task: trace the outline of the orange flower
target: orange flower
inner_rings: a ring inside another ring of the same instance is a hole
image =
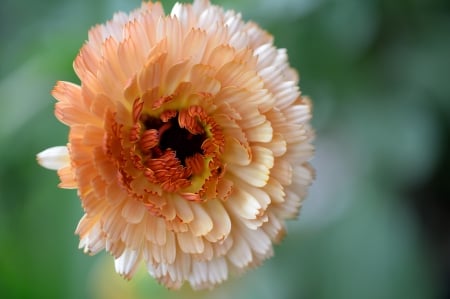
[[[196,289],[209,288],[227,279],[230,272],[239,273],[258,265],[273,254],[273,243],[281,241],[285,231],[285,220],[296,217],[312,179],[312,171],[308,163],[313,153],[309,101],[299,94],[297,73],[289,66],[285,49],[275,49],[272,37],[253,23],[243,21],[239,14],[210,4],[207,0],[195,0],[193,4],[176,4],[169,16],[165,15],[160,3],[144,3],[141,8],[129,14],[118,13],[107,24],[94,27],[74,63],[74,68],[81,81],[81,86],[66,82],[58,82],[52,93],[57,100],[55,116],[70,127],[68,147],[55,147],[38,154],[38,161],[45,167],[57,170],[61,180],[60,187],[77,189],[85,213],[76,230],[80,237],[80,246],[86,253],[95,254],[104,249],[113,255],[117,272],[130,279],[139,263],[144,261],[150,274],[167,287],[178,288],[187,281]]]

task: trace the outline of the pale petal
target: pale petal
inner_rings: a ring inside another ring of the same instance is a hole
[[[273,250],[272,246],[272,242],[268,236],[262,229],[252,230],[246,227],[242,226],[240,230],[243,236],[246,240],[251,248],[254,252],[262,255],[271,254],[272,250]]]
[[[209,281],[210,282],[214,285],[218,284],[222,282],[227,279],[228,273],[228,267],[225,258],[221,257],[208,262],[209,268],[209,273],[208,277]]]
[[[177,252],[176,254],[177,249],[176,244],[175,234],[171,232],[167,232],[166,237],[166,242],[163,248],[163,262],[168,264],[172,264],[174,261],[176,257]]]
[[[121,235],[121,240],[126,244],[127,248],[131,248],[137,250],[142,246],[146,232],[145,233],[146,225],[128,223],[123,231]]]
[[[255,219],[251,219],[241,218],[240,221],[248,228],[252,230],[255,230],[259,228],[265,223],[268,221],[268,216],[260,213]]]
[[[167,230],[165,220],[158,217],[147,217],[146,227],[146,238],[150,241],[161,246],[165,244],[167,239],[167,235],[170,233],[165,230]]]
[[[220,81],[213,77],[213,73],[214,69],[211,66],[202,64],[197,64],[192,68],[190,76],[190,81],[195,89],[202,92],[207,92],[213,95],[220,91],[221,85]]]
[[[191,206],[184,198],[180,197],[177,197],[173,198],[173,203],[175,207],[177,215],[183,222],[184,223],[189,223],[194,220],[194,214],[193,209],[194,207],[191,208]]]
[[[201,28],[207,29],[210,28],[218,21],[220,22],[223,17],[222,15],[218,13],[218,10],[213,7],[210,7],[208,1],[207,1],[201,0],[203,1],[194,1],[194,7],[196,7],[197,6],[199,2],[203,2],[203,4],[204,8],[200,11],[201,13],[198,18],[197,25]]]
[[[243,189],[237,188],[232,197],[224,203],[227,210],[231,212],[239,218],[256,219],[261,210],[261,206],[256,198],[252,195]]]
[[[286,118],[289,123],[293,122],[296,123],[304,123],[310,120],[311,119],[310,108],[308,105],[293,105],[283,111],[284,115],[285,114]]]
[[[248,140],[252,142],[262,142],[267,143],[272,141],[273,135],[273,129],[269,121],[266,121],[261,124],[257,126],[248,129],[244,132]]]
[[[274,177],[270,178],[268,182],[263,188],[263,190],[268,193],[270,197],[273,202],[280,203],[284,202],[285,194],[283,185],[277,180]]]
[[[276,243],[279,243],[283,238],[286,232],[285,227],[283,222],[282,224],[276,215],[275,216],[272,212],[268,212],[268,221],[263,225],[263,229],[268,236]]]
[[[204,249],[203,240],[203,238],[201,237],[194,236],[192,232],[188,231],[186,232],[177,233],[177,236],[178,244],[183,252],[188,253],[202,253]]]
[[[253,148],[252,146],[253,160],[248,166],[232,165],[229,166],[229,170],[233,175],[242,180],[253,186],[258,187],[262,187],[267,184],[268,178],[269,180],[270,170],[274,164],[274,159],[273,154],[270,150],[263,147],[255,146]]]
[[[190,68],[188,64],[190,61],[186,59],[186,60],[180,62],[176,64],[175,64],[168,70],[164,85],[162,87],[166,90],[167,94],[173,94],[178,86],[181,82],[186,81],[188,75],[190,71]]]
[[[282,134],[278,133],[274,133],[272,139],[270,142],[265,142],[262,144],[258,144],[265,147],[269,149],[273,152],[274,157],[279,157],[285,154],[287,150],[287,143],[285,139]]]
[[[129,199],[125,204],[122,210],[122,216],[125,220],[126,221],[130,223],[137,223],[141,222],[146,212],[146,210],[143,204],[142,203],[135,200]]]
[[[273,167],[271,170],[271,176],[281,184],[284,185],[290,185],[292,182],[292,176],[293,172],[292,165],[287,161],[286,160],[277,158],[274,162]]]
[[[229,251],[233,245],[233,239],[231,235],[229,233],[225,239],[222,239],[214,243],[212,243],[215,257],[216,256],[222,256],[227,255]]]
[[[194,217],[192,222],[189,223],[189,227],[191,230],[194,236],[203,236],[210,232],[212,230],[213,226],[213,222],[210,217],[210,216],[201,205],[197,203],[193,203],[191,206],[194,213]]]
[[[301,192],[301,190],[297,190],[293,191],[287,188],[286,193],[286,197],[284,202],[283,205],[276,204],[274,207],[274,211],[277,215],[279,217],[285,219],[291,219],[296,218],[299,214],[300,209],[302,204],[303,198],[305,196],[304,192]]]
[[[249,265],[253,258],[252,252],[250,247],[248,243],[242,236],[238,235],[233,235],[233,245],[227,255],[227,259],[237,268],[242,269]]]
[[[57,147],[52,147],[45,150],[37,154],[37,160],[40,165],[46,168],[53,170],[58,170],[70,166],[70,160],[68,148],[65,146],[55,146]]]
[[[126,223],[121,215],[121,206],[115,207],[111,207],[104,211],[101,218],[103,222],[103,228],[109,240],[115,241],[120,240],[122,232],[125,229]]]
[[[207,43],[207,39],[206,32],[200,29],[196,29],[192,28],[189,32],[185,38],[183,43],[183,47],[179,47],[183,49],[183,53],[184,57],[190,57],[191,62],[194,64],[201,63],[203,58],[204,53]]]
[[[97,220],[90,229],[88,234],[87,234],[82,238],[81,239],[79,244],[79,248],[83,248],[83,251],[91,255],[94,255],[105,248],[105,237],[104,233],[101,229],[101,225]]]
[[[264,190],[264,189],[254,187],[254,186],[249,185],[242,181],[238,181],[240,182],[236,182],[237,186],[237,188],[249,194],[258,202],[259,208],[261,212],[265,211],[271,202],[271,198],[270,197]]]
[[[191,273],[189,277],[189,281],[194,289],[200,289],[213,286],[225,280],[228,275],[228,269],[226,261],[223,257],[208,261],[194,261],[192,264],[192,269]]]
[[[214,49],[209,58],[208,61],[207,65],[211,65],[212,66],[216,69],[220,69],[224,64],[229,62],[234,58],[235,54],[235,49],[232,47],[228,45],[220,45]]]
[[[120,240],[114,240],[114,241],[108,238],[106,238],[105,247],[106,251],[110,253],[113,257],[117,258],[122,255],[125,249],[125,244]]]
[[[139,260],[139,252],[136,250],[126,248],[120,257],[115,259],[115,268],[116,272],[122,275],[127,278],[131,278],[135,271],[137,267],[137,263]]]
[[[295,81],[287,81],[280,84],[272,90],[277,99],[277,100],[276,104],[279,109],[285,109],[287,108],[295,102],[299,96],[299,92],[298,87]]]
[[[260,70],[260,75],[264,77],[264,73],[265,75],[264,69],[270,68],[274,68],[277,66],[272,64],[277,54],[277,52],[271,43],[268,43],[261,45],[254,50],[254,55],[258,57],[258,66]]]
[[[203,285],[208,281],[208,266],[207,262],[203,261],[193,261],[191,274],[189,278],[189,280],[194,289],[199,288]]]
[[[213,222],[213,226],[212,229],[205,237],[208,241],[213,242],[217,242],[218,240],[222,240],[226,238],[229,234],[231,230],[231,221],[229,216],[222,203],[216,200],[206,202],[205,206]]]
[[[226,138],[225,152],[222,157],[227,163],[231,163],[245,166],[246,165],[250,164],[251,160],[251,151],[248,145],[241,142],[236,139],[237,138],[231,137],[233,138]]]
[[[314,176],[314,172],[310,165],[309,164],[306,164],[302,165],[298,165],[293,168],[293,176],[292,180],[295,185],[299,187],[309,186],[310,185],[312,181]]]

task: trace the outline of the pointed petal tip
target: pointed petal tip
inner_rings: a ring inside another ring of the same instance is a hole
[[[56,147],[51,147],[37,154],[36,156],[38,164],[45,168],[53,170],[58,170],[62,168],[70,165],[70,161],[69,154],[67,146],[54,146]]]

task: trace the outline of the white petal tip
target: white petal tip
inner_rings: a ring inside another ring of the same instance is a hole
[[[70,165],[70,161],[68,149],[66,146],[56,146],[47,149],[37,154],[37,160],[40,165],[48,169],[54,170],[58,170],[62,168],[66,167]]]

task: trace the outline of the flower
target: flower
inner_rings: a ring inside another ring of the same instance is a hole
[[[74,69],[81,82],[80,86],[67,82],[58,82],[51,93],[57,100],[55,114],[59,120],[70,127],[68,146],[50,148],[37,155],[41,165],[58,171],[62,188],[76,188],[85,212],[75,232],[80,236],[80,246],[86,253],[95,254],[104,249],[114,257],[116,271],[129,279],[143,260],[149,273],[165,286],[177,289],[187,281],[195,289],[210,288],[226,280],[230,273],[240,273],[259,264],[273,254],[273,243],[279,242],[285,234],[285,220],[296,217],[314,174],[308,162],[313,155],[310,101],[299,94],[297,73],[288,64],[286,50],[273,47],[273,37],[251,22],[244,22],[239,14],[210,4],[208,0],[194,0],[193,4],[176,4],[166,17],[160,3],[146,3],[130,14],[118,13],[107,24],[94,27],[74,63]]]

